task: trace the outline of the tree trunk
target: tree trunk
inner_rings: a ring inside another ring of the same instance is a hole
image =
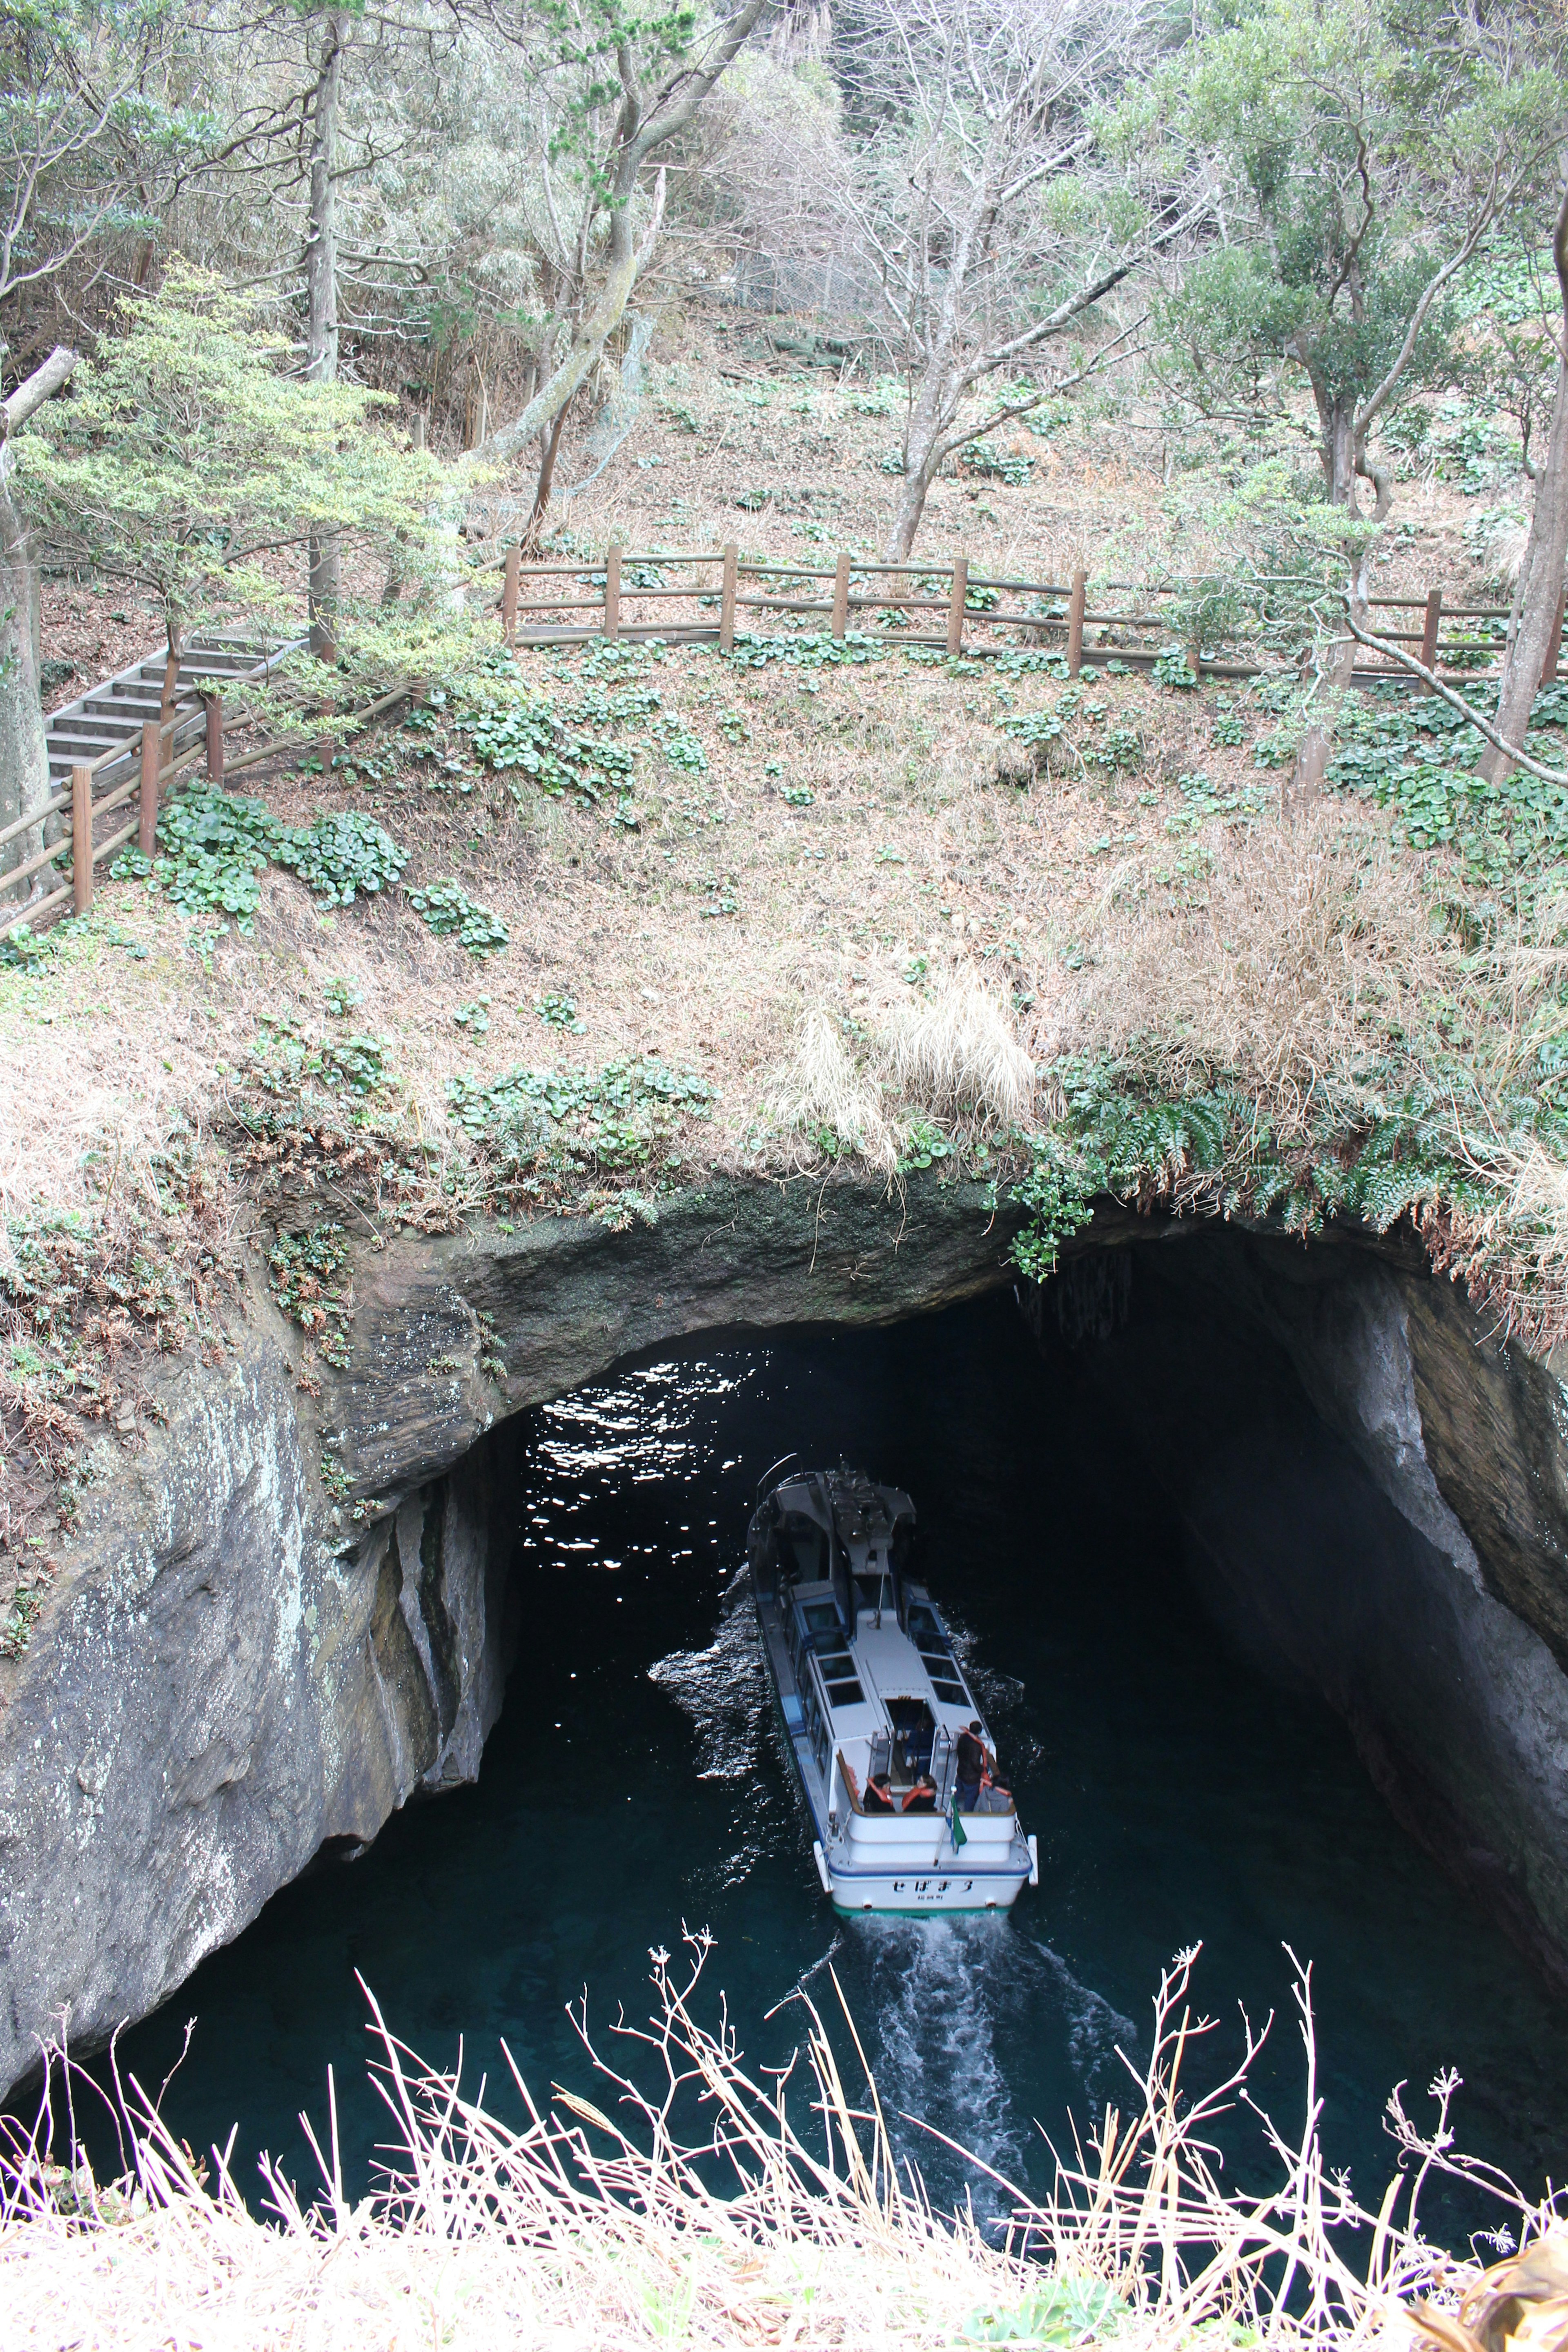
[[[1321,426],[1321,456],[1330,505],[1357,509],[1356,488],[1357,458],[1353,400],[1341,400],[1314,386]]]
[[[941,464],[942,438],[952,425],[963,387],[952,384],[950,371],[934,362],[929,362],[907,427],[904,448],[904,471],[880,553],[882,562],[898,562],[909,558],[921,523],[931,484]]]
[[[308,305],[306,377],[309,382],[333,383],[338,375],[336,192],[334,172],[336,128],[342,55],[342,19],[335,10],[320,17],[317,37],[317,78],[313,95],[310,189],[310,229],[305,256]],[[335,661],[337,649],[337,609],[340,588],[340,545],[335,534],[310,540],[309,581],[311,653],[323,661]]]
[[[1531,527],[1516,593],[1519,619],[1505,660],[1497,716],[1497,730],[1514,750],[1521,747],[1542,675],[1568,555],[1568,193],[1565,189],[1556,225],[1552,252],[1562,295],[1563,318],[1554,402],[1546,449],[1538,467]],[[1481,760],[1481,772],[1489,783],[1501,783],[1514,765],[1510,755],[1489,745]]]
[[[560,442],[570,406],[569,402],[559,409],[545,440],[537,479],[534,501],[521,542],[526,552],[537,552],[552,489],[553,477]]]
[[[38,654],[37,583],[24,526],[12,500],[5,452],[0,445],[0,830],[43,806],[49,797],[47,736],[42,714]],[[43,845],[41,828],[22,835],[0,851],[0,892],[4,891],[3,873],[37,853]]]
[[[0,404],[0,830],[42,808],[50,797],[46,730],[42,714],[37,588],[26,528],[11,495],[13,464],[8,442],[41,404],[62,390],[79,363],[75,352],[58,345]],[[0,877],[43,848],[41,824],[0,849]],[[46,886],[40,877],[31,885],[34,895]]]

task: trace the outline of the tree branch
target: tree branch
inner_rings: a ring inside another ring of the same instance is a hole
[[[59,392],[71,376],[79,362],[79,354],[61,344],[0,404],[0,419],[4,419],[0,438],[7,439],[48,399]]]
[[[1479,711],[1429,668],[1401,647],[1363,629],[1350,614],[1347,600],[1346,621],[1352,637],[1394,661],[1421,680],[1479,730],[1497,749],[1506,754],[1509,760],[1540,779],[1558,785],[1568,784],[1568,771],[1552,769],[1526,755],[1521,750],[1506,742],[1493,725],[1485,719]]]

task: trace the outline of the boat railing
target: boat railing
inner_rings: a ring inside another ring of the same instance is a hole
[[[947,1811],[953,1791],[955,1774],[955,1753],[952,1737],[944,1724],[937,1727],[933,1739],[930,1770],[937,1790],[936,1808],[938,1811]]]

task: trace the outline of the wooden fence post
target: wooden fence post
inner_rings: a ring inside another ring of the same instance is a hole
[[[1557,677],[1565,615],[1565,607],[1568,604],[1568,588],[1559,593],[1553,625],[1544,659],[1541,685],[1553,683]]]
[[[837,560],[832,609],[831,634],[835,640],[842,640],[845,636],[847,620],[850,558],[847,551],[841,551]]]
[[[80,764],[71,767],[72,821],[71,851],[73,898],[73,912],[79,917],[89,911],[92,899],[92,776],[89,765]]]
[[[216,783],[222,783],[224,772],[224,720],[222,697],[216,694],[209,694],[205,698],[205,765],[207,777]]]
[[[608,548],[606,556],[603,628],[603,635],[607,642],[618,641],[621,560],[621,549],[617,543]]]
[[[1080,674],[1087,581],[1086,570],[1079,568],[1072,575],[1068,620],[1068,646],[1067,659],[1069,677],[1076,677]]]
[[[1426,600],[1421,653],[1423,666],[1430,669],[1436,669],[1438,638],[1443,601],[1441,588],[1430,590]],[[1425,694],[1432,691],[1423,680],[1417,680],[1419,690]]]
[[[967,590],[967,559],[961,556],[954,560],[948,620],[946,649],[950,656],[961,654]]]
[[[141,752],[138,846],[142,856],[150,859],[155,855],[156,830],[159,801],[159,782],[162,761],[162,733],[156,720],[146,720],[141,730]]]
[[[521,547],[515,544],[508,549],[505,563],[501,605],[503,641],[509,647],[514,641],[518,614],[521,563]]]
[[[733,649],[738,579],[738,545],[730,541],[722,549],[722,566],[720,635],[721,649],[728,654]]]

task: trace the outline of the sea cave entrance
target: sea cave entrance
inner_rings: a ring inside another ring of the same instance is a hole
[[[1465,2142],[1531,2182],[1563,2168],[1568,2018],[1542,1976],[1543,1940],[1501,1847],[1524,1762],[1500,1716],[1507,1671],[1545,1677],[1522,1626],[1514,1648],[1412,1446],[1391,1335],[1399,1303],[1387,1265],[1215,1230],[1085,1255],[1037,1295],[1003,1286],[965,1305],[888,1327],[716,1334],[658,1352],[491,1433],[485,1483],[508,1568],[515,1660],[476,1786],[405,1810],[361,1859],[290,1886],[121,2049],[143,2080],[162,2074],[187,2016],[199,2021],[170,2109],[196,2146],[241,2118],[241,2147],[290,2146],[332,2063],[351,2160],[368,2168],[382,2112],[358,2087],[365,2055],[361,1971],[400,2034],[433,2059],[465,2045],[493,2078],[501,2037],[537,2089],[586,2074],[569,2006],[586,1990],[591,2021],[642,2014],[648,1949],[711,1928],[710,1976],[758,2056],[782,2057],[799,2025],[775,2006],[802,1986],[830,1998],[829,1962],[862,2026],[886,2101],[1026,2179],[1046,2161],[1039,2136],[1122,2095],[1161,1965],[1201,1940],[1203,1993],[1215,2016],[1290,2009],[1289,1946],[1314,1968],[1331,2159],[1383,2180],[1384,2096],[1454,2063],[1468,2079]],[[915,1496],[921,1570],[953,1625],[1042,1853],[1041,1885],[1005,1923],[837,1922],[820,1895],[737,1574],[755,1479],[789,1451],[860,1465]],[[1300,2103],[1300,2053],[1286,2014],[1258,2087],[1292,2121]],[[974,2184],[957,2158],[909,2125],[900,2131],[946,2203]],[[1436,1742],[1482,1791],[1467,1823],[1430,1767]]]

